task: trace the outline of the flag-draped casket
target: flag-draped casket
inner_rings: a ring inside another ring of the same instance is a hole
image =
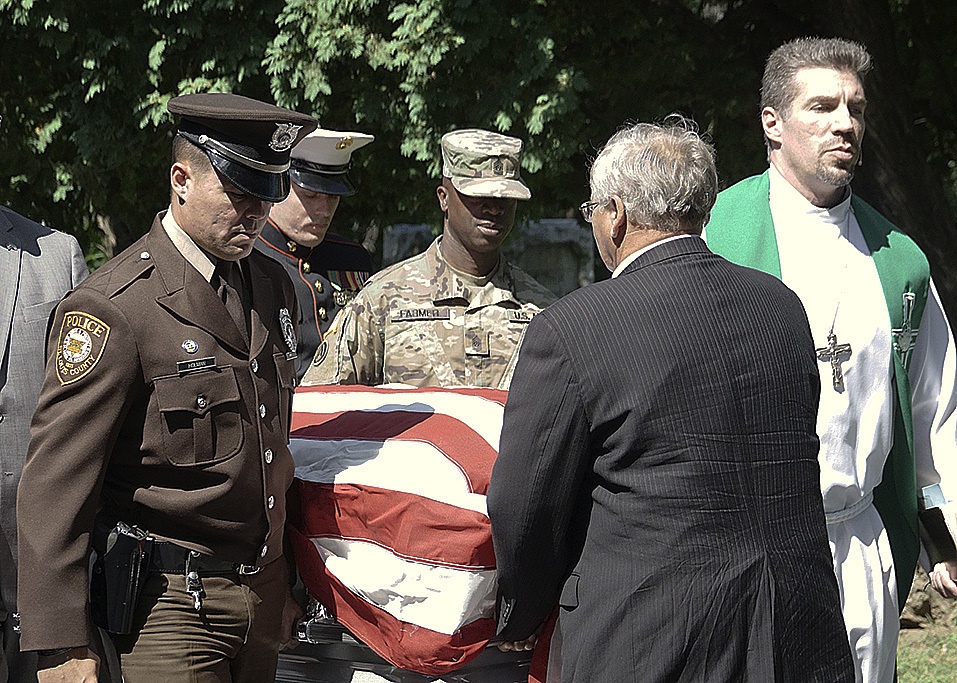
[[[392,665],[425,674],[440,675],[460,667],[481,653],[494,632],[495,564],[485,496],[498,448],[506,391],[463,387],[458,389],[323,386],[298,388],[295,398],[290,447],[296,463],[296,479],[290,502],[288,530],[305,587],[345,626]]]

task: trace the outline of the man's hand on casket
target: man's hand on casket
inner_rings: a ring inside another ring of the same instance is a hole
[[[931,583],[934,588],[942,597],[950,599],[957,598],[957,562],[952,560],[937,563],[930,574]]]
[[[503,652],[507,652],[514,651],[514,652],[529,651],[533,650],[538,638],[538,633],[537,633],[524,640],[518,641],[506,641],[498,644],[498,649]]]

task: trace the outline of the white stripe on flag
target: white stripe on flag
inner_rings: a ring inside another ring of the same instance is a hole
[[[496,572],[492,570],[479,571],[459,570],[419,563],[399,558],[386,549],[367,542],[328,538],[311,539],[328,570],[353,593],[390,614],[398,620],[450,636],[467,624],[480,618],[491,618],[494,613],[496,589]]]
[[[498,452],[504,406],[498,403],[479,396],[458,394],[450,392],[429,392],[417,391],[410,394],[414,399],[373,392],[337,392],[303,391],[294,394],[293,411],[299,413],[330,414],[354,410],[358,411],[391,412],[395,410],[414,412],[442,414],[457,419],[470,427]]]
[[[429,443],[418,441],[389,440],[385,441],[299,439],[293,438],[289,446],[296,464],[295,477],[306,482],[363,485],[409,493],[440,502],[475,511],[487,516],[486,496],[469,491],[467,479],[461,469],[442,452]]]

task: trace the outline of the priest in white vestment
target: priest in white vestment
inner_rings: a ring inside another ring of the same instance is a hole
[[[861,77],[870,68],[870,57],[861,45],[838,39],[799,39],[776,49],[768,59],[762,86],[762,123],[769,150],[769,172],[746,180],[721,193],[705,232],[710,248],[734,261],[775,274],[797,293],[806,309],[818,355],[822,389],[817,428],[820,439],[821,487],[848,638],[858,666],[858,682],[889,683],[894,680],[900,609],[909,588],[921,536],[923,557],[936,589],[947,597],[957,597],[957,553],[954,546],[953,501],[957,500],[957,401],[954,339],[922,253],[903,233],[851,192],[849,184],[860,159],[866,101]]]

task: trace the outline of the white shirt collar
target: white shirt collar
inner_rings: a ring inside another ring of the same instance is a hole
[[[617,266],[612,274],[612,279],[621,274],[622,271],[644,253],[660,245],[680,239],[698,236],[684,233],[657,241],[645,247],[634,252],[628,256],[621,262]]]
[[[815,206],[790,183],[778,170],[774,165],[769,166],[770,202],[773,214],[805,219],[835,226],[839,229],[846,225],[848,218],[848,213],[851,209],[851,192],[849,187],[844,199],[833,207],[825,208]]]
[[[162,219],[162,225],[166,233],[177,249],[190,264],[205,278],[207,282],[211,281],[216,266],[210,259],[178,224],[173,217],[170,207]]]

